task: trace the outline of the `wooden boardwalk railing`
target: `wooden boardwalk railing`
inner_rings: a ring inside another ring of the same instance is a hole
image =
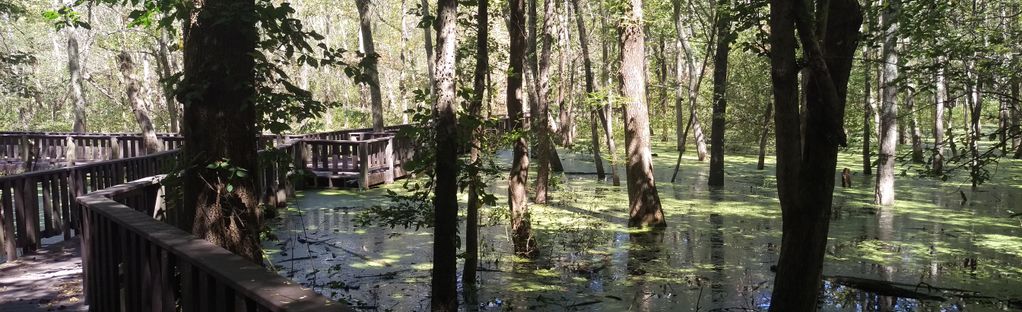
[[[161,176],[142,179],[105,189],[77,198],[82,208],[82,251],[86,299],[93,311],[353,311],[350,307],[332,301],[293,282],[206,241],[152,218],[163,206],[159,183]]]
[[[80,211],[74,199],[78,196],[133,180],[162,173],[172,168],[179,152],[175,150],[140,157],[94,162],[78,166],[37,171],[11,176],[0,176],[0,237],[5,257],[9,260],[18,257],[18,247],[25,253],[30,253],[38,249],[42,238],[63,234],[64,239],[69,239],[78,228],[77,215]]]

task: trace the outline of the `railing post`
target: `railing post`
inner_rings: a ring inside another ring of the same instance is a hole
[[[0,226],[2,226],[2,234],[0,240],[4,246],[4,253],[8,261],[12,260],[17,258],[17,250],[16,233],[14,223],[14,208],[12,204],[12,191],[10,182],[0,182],[0,210]]]
[[[75,165],[77,158],[77,147],[72,136],[66,136],[65,162],[67,167],[71,167]]]
[[[111,151],[109,157],[110,160],[115,159],[120,159],[122,155],[120,146],[118,140],[114,135],[109,138]]]
[[[369,187],[369,163],[368,146],[368,142],[360,141],[358,147],[359,176],[359,186],[361,190],[367,190]]]
[[[384,153],[386,154],[384,156],[386,164],[385,181],[388,185],[389,183],[393,183],[395,179],[394,160],[393,146],[394,142],[394,136],[388,137],[387,142]]]

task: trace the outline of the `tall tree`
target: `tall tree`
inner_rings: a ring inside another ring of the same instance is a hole
[[[917,95],[916,89],[909,85],[907,94],[905,96],[905,105],[910,115],[909,126],[909,133],[912,151],[911,156],[912,162],[919,163],[923,163],[924,159],[921,134],[918,124],[917,114],[915,104],[915,99]]]
[[[509,130],[514,136],[512,162],[508,184],[508,198],[511,215],[512,239],[516,255],[533,256],[536,252],[536,244],[531,232],[531,225],[530,216],[527,204],[528,159],[528,144],[524,131],[525,118],[522,107],[524,94],[523,83],[525,78],[527,41],[527,34],[525,17],[526,7],[525,0],[510,0],[508,16],[509,48],[509,67],[507,80],[506,103],[510,126]]]
[[[764,114],[763,121],[761,129],[759,147],[758,159],[757,166],[757,170],[763,170],[765,166],[766,147],[768,139],[770,121],[772,117],[772,111],[773,107],[772,103],[767,102],[766,106],[766,110]]]
[[[255,0],[193,0],[193,7],[184,25],[184,75],[176,97],[185,107],[183,123],[185,169],[182,177],[183,199],[182,227],[189,228],[197,236],[206,239],[256,263],[262,263],[262,254],[258,236],[261,225],[258,203],[259,192],[252,174],[257,170],[257,111],[255,105],[255,62],[253,56],[259,36],[255,23]]]
[[[863,142],[862,149],[862,165],[863,174],[867,176],[872,175],[873,167],[871,156],[872,151],[871,147],[872,129],[873,125],[871,123],[874,117],[873,105],[871,96],[872,88],[871,84],[872,80],[871,75],[872,69],[871,56],[872,46],[867,42],[862,50],[864,70],[863,71],[864,80],[863,97],[863,119],[862,138]],[[872,20],[869,18],[870,14],[864,14],[864,28],[863,33],[870,34],[873,28]],[[864,12],[870,12],[873,0],[868,0],[864,2]]]
[[[894,203],[895,196],[894,183],[894,170],[898,131],[897,119],[898,109],[896,101],[898,89],[896,85],[898,78],[898,53],[897,49],[898,37],[898,22],[900,11],[900,0],[886,0],[881,18],[883,37],[882,55],[883,63],[883,73],[881,77],[882,103],[880,113],[880,149],[878,157],[878,165],[874,204],[887,206]]]
[[[435,91],[434,65],[435,57],[434,59],[433,38],[433,32],[427,27],[423,27],[424,41],[424,45],[426,58],[428,85],[431,94],[436,94],[436,89]],[[420,13],[422,17],[427,17],[432,15],[429,7],[429,0],[421,0],[421,11]]]
[[[710,170],[707,184],[712,187],[724,187],[724,149],[725,115],[727,103],[726,98],[728,67],[728,58],[730,51],[730,44],[733,37],[731,30],[730,0],[717,0],[717,19],[715,27],[718,35],[714,56],[713,89],[713,110],[712,121]]]
[[[944,116],[944,112],[948,95],[947,85],[943,67],[938,59],[935,93],[934,96],[935,102],[933,130],[934,144],[931,168],[933,174],[938,175],[943,174],[944,156],[945,151]]]
[[[361,64],[365,73],[363,87],[367,89],[370,100],[372,115],[372,123],[374,131],[383,131],[384,123],[382,99],[378,69],[378,55],[375,51],[375,46],[372,31],[369,0],[355,0],[357,9],[359,16],[359,33],[360,51],[363,56]]]
[[[642,227],[648,226],[657,227],[665,227],[666,223],[654,179],[652,157],[650,147],[650,137],[649,120],[645,90],[644,60],[645,56],[643,21],[643,0],[630,0],[624,4],[624,15],[619,24],[621,54],[620,65],[621,93],[623,97],[625,139],[627,159],[626,166],[627,185],[629,201],[629,226]]]
[[[556,33],[556,14],[554,0],[544,0],[544,18],[541,49],[538,66],[538,85],[539,89],[535,108],[537,113],[532,115],[534,130],[537,139],[536,148],[537,165],[535,186],[534,201],[541,204],[547,202],[548,194],[549,179],[551,168],[551,158],[554,158],[549,123],[549,104],[552,98],[552,83],[550,78],[552,50]]]
[[[148,112],[139,95],[140,84],[134,72],[134,64],[130,55],[123,51],[117,56],[118,66],[125,84],[126,94],[126,99],[135,117],[143,136],[143,140],[144,152],[148,154],[154,153],[160,150],[161,145],[155,130]]]
[[[155,52],[157,59],[158,69],[158,74],[161,81],[165,104],[168,112],[168,128],[171,133],[179,133],[181,120],[180,113],[181,109],[179,104],[174,97],[174,92],[172,84],[168,81],[173,74],[174,70],[172,67],[171,55],[170,55],[168,30],[161,28],[157,43],[158,47]]]
[[[707,153],[706,140],[697,113],[699,91],[704,76],[710,49],[713,45],[707,45],[707,50],[702,60],[697,63],[695,51],[690,43],[694,32],[688,27],[684,27],[686,20],[681,12],[681,0],[672,0],[675,27],[678,35],[676,44],[683,53],[677,55],[678,59],[676,72],[678,85],[676,99],[676,129],[680,129],[682,120],[683,100],[687,98],[689,113],[689,117],[684,130],[677,135],[679,155],[684,152],[687,144],[687,133],[691,128],[696,147],[697,160],[701,161],[705,160]],[[709,42],[713,42],[716,35],[716,30],[711,31]],[[682,90],[687,90],[686,94],[682,95]],[[681,85],[682,81],[687,82],[685,86]]]
[[[579,8],[578,0],[570,0],[574,12],[576,12],[575,16],[578,30],[578,34],[581,52],[582,54],[586,97],[588,98],[595,91],[594,74],[592,70],[592,62],[589,51],[588,35],[585,24],[582,12]],[[599,122],[601,112],[600,108],[594,106],[591,110],[591,130],[593,155],[598,177],[601,180],[605,178],[605,172],[600,151],[600,130],[601,125]]]
[[[82,133],[87,132],[87,125],[86,121],[87,115],[87,104],[82,73],[77,32],[74,28],[67,31],[68,37],[67,45],[68,63],[68,68],[70,76],[71,93],[74,103],[74,118],[72,131],[76,133]]]
[[[862,19],[862,12],[856,0],[819,1],[817,10],[819,18],[814,22],[805,1],[771,0],[770,5],[770,52],[774,100],[777,153],[777,184],[783,219],[781,248],[770,306],[770,311],[816,311],[818,307],[822,269],[830,221],[838,147],[846,144],[843,128],[848,79],[850,74]],[[804,144],[800,134],[800,122],[795,54],[795,30],[793,26],[797,26],[801,45],[805,50],[810,70],[811,82],[806,90],[807,108],[807,128]]]
[[[458,243],[457,226],[458,158],[457,151],[458,137],[456,111],[457,93],[455,83],[457,40],[456,36],[457,0],[438,0],[438,12],[435,24],[437,36],[436,58],[434,72],[436,96],[433,112],[435,121],[436,181],[434,192],[434,237],[431,305],[432,311],[458,311],[457,293],[457,247]]]
[[[471,164],[468,168],[471,181],[468,190],[465,239],[466,243],[465,252],[465,260],[462,279],[465,284],[475,285],[476,280],[476,273],[478,265],[478,234],[479,210],[482,204],[478,189],[482,183],[479,171],[480,161],[480,151],[481,137],[483,129],[476,127],[471,134],[469,159]],[[472,99],[468,108],[469,115],[476,119],[481,120],[482,116],[481,112],[482,108],[483,96],[486,90],[486,78],[489,66],[488,59],[489,52],[488,45],[489,32],[488,13],[488,0],[478,0],[477,12],[476,62],[474,71]]]

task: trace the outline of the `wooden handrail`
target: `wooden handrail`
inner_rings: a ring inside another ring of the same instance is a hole
[[[353,311],[349,306],[334,302],[283,277],[209,242],[141,213],[147,207],[130,207],[119,202],[129,200],[122,197],[128,194],[152,197],[153,194],[140,194],[136,191],[159,185],[161,175],[145,178],[95,192],[78,198],[83,210],[83,231],[82,248],[86,298],[93,311],[136,311],[186,311]]]

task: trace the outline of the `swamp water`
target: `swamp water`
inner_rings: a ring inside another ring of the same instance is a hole
[[[491,182],[499,206],[483,208],[481,232],[479,281],[474,291],[459,285],[464,294],[462,306],[465,311],[755,311],[768,309],[781,232],[781,220],[772,165],[757,172],[753,156],[726,156],[726,189],[712,192],[705,187],[709,164],[685,157],[677,183],[670,183],[676,152],[656,148],[656,180],[669,227],[661,232],[631,232],[626,226],[628,201],[624,186],[614,187],[590,174],[561,175],[548,205],[530,205],[540,257],[530,262],[513,257],[505,223],[492,216],[506,215],[506,181]],[[829,279],[824,282],[821,311],[999,311],[1022,309],[1022,222],[1009,216],[1022,210],[1022,162],[1004,160],[996,170],[995,179],[974,192],[960,182],[941,182],[909,176],[897,176],[897,205],[884,210],[872,207],[873,179],[855,172],[853,188],[836,188],[824,273]],[[354,218],[367,207],[388,204],[386,189],[400,190],[400,183],[364,192],[345,190],[309,190],[300,194],[280,220],[273,221],[277,240],[263,243],[278,272],[337,300],[345,301],[365,311],[426,311],[429,307],[432,230],[357,226]],[[942,297],[922,300],[881,296],[836,283],[843,277],[898,283],[904,288]],[[589,155],[561,152],[567,172],[594,171]],[[857,155],[842,155],[839,167],[859,168]],[[506,151],[497,157],[506,161],[510,156]]]

